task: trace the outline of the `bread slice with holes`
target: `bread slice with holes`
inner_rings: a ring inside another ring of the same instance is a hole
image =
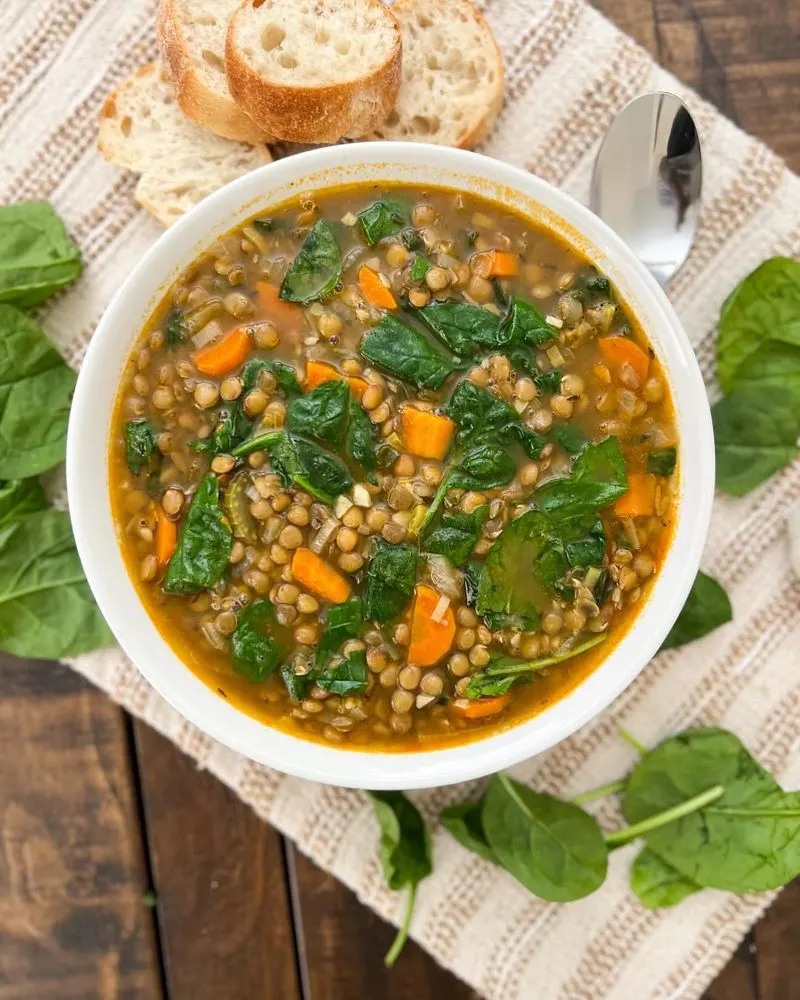
[[[504,74],[502,56],[490,28],[476,7],[468,0],[398,0],[391,9],[401,25],[403,36],[403,69],[401,85],[395,107],[379,127],[361,138],[424,141],[464,148],[473,148],[489,134],[503,106]]]
[[[395,101],[400,83],[402,41],[398,22],[379,0],[246,0],[232,16],[226,42],[226,66],[229,86],[235,101],[262,129],[282,140],[304,143],[333,143],[349,132],[366,133],[384,121]]]
[[[140,204],[167,226],[214,191],[231,181],[270,161],[271,157],[266,146],[252,146],[219,137],[203,129],[185,116],[178,106],[172,82],[159,64],[148,64],[123,82],[109,95],[101,112],[98,145],[106,160],[141,174],[135,195]]]
[[[198,124],[223,137],[255,144],[267,141],[267,136],[234,101],[229,90],[224,64],[225,42],[230,18],[242,0],[159,0],[156,20],[158,40],[163,59],[175,85],[178,103],[185,114]]]

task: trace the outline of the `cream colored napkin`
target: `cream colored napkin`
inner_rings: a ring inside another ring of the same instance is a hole
[[[584,199],[597,142],[620,107],[644,89],[673,89],[687,100],[698,120],[707,165],[703,221],[692,256],[669,288],[713,393],[713,340],[720,304],[735,283],[768,255],[800,255],[800,182],[769,149],[744,134],[652,62],[649,56],[581,0],[485,0],[483,5],[505,54],[508,102],[485,152],[528,169]],[[698,997],[732,955],[741,937],[769,903],[771,896],[739,898],[708,890],[667,911],[647,912],[629,892],[626,880],[634,847],[614,853],[607,883],[591,898],[564,906],[541,902],[504,874],[467,852],[434,825],[441,807],[477,791],[474,785],[414,795],[434,830],[435,875],[422,885],[411,932],[432,955],[488,998],[554,1000],[674,1000]],[[649,744],[687,725],[717,723],[732,728],[788,787],[800,787],[800,754],[796,754],[800,713],[800,585],[788,570],[785,513],[800,493],[800,461],[743,500],[718,499],[703,564],[726,586],[735,607],[735,622],[687,648],[660,655],[606,713],[555,749],[514,769],[515,777],[566,797],[620,776],[633,761],[632,752],[616,735],[622,725]],[[0,199],[50,197],[83,247],[88,265],[82,282],[53,304],[43,323],[71,362],[77,366],[104,306],[160,230],[132,201],[134,178],[107,165],[95,151],[96,119],[108,89],[154,55],[153,4],[145,0],[13,0],[0,11]],[[271,822],[387,919],[395,919],[403,900],[385,889],[376,852],[377,834],[370,807],[360,793],[315,786],[253,764],[205,737],[160,700],[118,651],[83,656],[72,665],[121,704],[164,733]],[[602,821],[615,822],[608,803],[598,810]]]

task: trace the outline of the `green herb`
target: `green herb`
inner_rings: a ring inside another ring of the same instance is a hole
[[[628,485],[625,460],[616,437],[611,437],[600,443],[588,445],[574,461],[570,475],[550,480],[534,492],[533,499],[537,508],[543,511],[568,510],[572,513],[598,511],[612,504],[627,491]]]
[[[379,241],[394,234],[408,222],[408,214],[405,206],[396,200],[381,197],[357,215],[364,238],[368,245],[372,246]]]
[[[483,505],[468,513],[455,512],[446,513],[425,532],[421,542],[421,547],[424,552],[445,555],[453,566],[461,567],[468,561],[478,539],[489,512],[489,505]]]
[[[175,308],[171,312],[167,320],[165,338],[167,347],[175,347],[182,343],[185,339],[183,327],[183,310]]]
[[[645,846],[640,852],[633,863],[631,871],[631,889],[646,908],[653,909],[671,907],[698,891],[702,888],[683,875]]]
[[[677,648],[704,636],[724,624],[732,620],[732,608],[726,592],[714,578],[699,571],[681,613],[663,643],[661,649]]]
[[[482,348],[500,348],[507,340],[500,335],[501,327],[501,319],[485,308],[458,301],[434,302],[418,310],[417,314],[425,324],[453,353],[463,357],[470,357]]]
[[[364,613],[365,618],[370,621],[385,622],[398,616],[403,610],[413,593],[416,580],[416,573],[418,558],[417,550],[411,546],[390,544],[381,538],[375,538],[374,549],[367,568]]]
[[[412,252],[424,252],[426,248],[424,241],[418,231],[412,228],[408,228],[401,231],[401,240],[406,249]]]
[[[215,475],[209,474],[201,482],[191,502],[182,525],[176,549],[168,565],[163,588],[168,593],[192,593],[215,586],[227,567],[232,546],[232,532],[219,505],[219,486]]]
[[[251,437],[231,452],[236,457],[242,457],[256,451],[263,450],[269,453],[273,470],[279,475],[284,486],[296,485],[328,504],[333,503],[336,497],[352,486],[352,477],[339,459],[324,450],[315,443],[283,431],[271,430]]]
[[[332,292],[341,278],[342,266],[342,259],[334,231],[330,223],[320,218],[313,227],[283,280],[279,294],[281,299],[305,305],[324,298]]]
[[[145,419],[128,420],[124,426],[124,433],[126,448],[126,459],[128,467],[134,475],[139,475],[143,469],[150,471],[153,458],[159,454],[156,442],[157,436],[151,424]]]
[[[377,464],[372,425],[366,413],[353,397],[348,383],[344,380],[332,380],[321,385],[308,394],[292,400],[287,409],[287,426],[291,432],[329,443],[338,449],[343,449],[349,458],[369,471],[374,469]]]
[[[467,687],[466,696],[472,700],[489,695],[505,694],[518,679],[528,679],[534,674],[550,666],[558,666],[567,661],[583,654],[594,648],[608,637],[604,634],[600,634],[566,650],[553,655],[532,660],[526,660],[509,656],[500,656],[493,659],[483,673],[473,675]]]
[[[36,201],[0,207],[0,303],[12,303],[23,309],[30,308],[43,302],[76,279],[82,271],[81,252],[69,239],[63,222],[47,201]],[[2,370],[8,372],[4,364]]]
[[[462,846],[474,852],[487,861],[497,864],[497,859],[489,845],[484,832],[481,815],[482,811],[482,801],[461,803],[450,807],[443,810],[440,817],[442,825]]]
[[[438,389],[443,383],[459,366],[432,346],[421,333],[392,316],[385,315],[377,326],[367,332],[361,343],[361,352],[368,360],[420,388]]]
[[[422,281],[430,268],[430,264],[422,254],[415,254],[413,261],[410,268],[410,276],[412,281]]]
[[[46,509],[48,505],[44,492],[40,483],[36,478],[21,480],[13,480],[0,483],[0,528],[9,525],[27,515]]]
[[[793,460],[798,453],[797,442],[800,435],[800,400],[787,389],[777,386],[757,386],[736,389],[712,406],[716,459],[716,485],[722,491],[734,496],[743,496]]]
[[[315,664],[317,668],[323,667],[330,656],[341,648],[345,641],[358,637],[363,625],[363,611],[361,599],[354,597],[341,604],[332,606],[328,613],[325,629],[318,644],[315,659]]]
[[[392,791],[368,792],[381,830],[380,853],[384,876],[390,889],[398,891],[408,888],[407,904],[404,917],[396,938],[385,958],[385,963],[389,968],[393,965],[405,945],[413,912],[417,885],[432,873],[431,847],[429,837],[423,820],[418,810],[402,792]]]
[[[315,676],[316,685],[331,693],[342,696],[366,692],[368,673],[364,651],[352,652],[347,658],[328,666]]]
[[[53,510],[33,511],[33,504],[42,505],[42,497],[28,488],[26,501],[20,505],[21,491],[16,489],[14,506],[7,508],[0,531],[0,649],[16,656],[54,660],[112,644],[113,638],[92,598],[74,543],[68,514]],[[10,521],[14,509],[19,520]],[[25,508],[28,515],[19,517]]]
[[[0,304],[0,479],[27,478],[48,470],[63,460],[66,449],[66,431],[72,394],[75,384],[75,375],[63,361],[38,325],[13,306]]]
[[[565,902],[585,897],[595,891],[604,881],[607,869],[607,850],[600,828],[592,817],[577,806],[549,795],[537,793],[501,773],[493,777],[488,788],[481,813],[482,825],[490,848],[502,866],[538,897],[550,901]]]
[[[231,638],[232,661],[234,669],[254,683],[262,683],[280,664],[282,656],[276,641],[269,631],[275,620],[271,604],[263,600],[258,600],[239,611],[236,627]]]
[[[539,346],[552,340],[557,334],[557,330],[549,325],[542,314],[532,305],[524,300],[515,297],[511,303],[503,325],[504,342],[517,345]]]
[[[666,449],[649,450],[647,457],[647,469],[648,473],[664,477],[668,477],[672,475],[675,469],[677,460],[676,448],[664,448]]]
[[[554,424],[549,437],[565,451],[572,456],[577,455],[590,443],[590,439],[578,425],[569,423]]]

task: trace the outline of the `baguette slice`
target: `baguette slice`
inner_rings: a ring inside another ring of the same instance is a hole
[[[402,39],[399,26],[393,15],[377,0],[245,0],[231,18],[226,45],[226,68],[230,90],[236,102],[263,130],[283,140],[304,143],[334,142],[349,132],[368,132],[384,121],[394,103],[400,83]]]
[[[224,64],[225,41],[230,18],[242,0],[159,0],[157,11],[157,33],[162,57],[175,85],[178,103],[185,114],[198,124],[226,138],[255,144],[267,141],[268,137],[235,103],[229,91]]]
[[[502,108],[504,85],[504,73],[502,57],[488,24],[469,0],[399,0],[391,8],[401,25],[403,34],[403,70],[401,86],[395,107],[381,126],[360,137],[374,139],[424,141],[464,148],[473,148],[488,135]]]
[[[267,146],[251,146],[218,137],[202,129],[183,114],[178,106],[172,83],[159,64],[148,64],[123,82],[109,95],[101,112],[98,146],[108,161],[142,174],[135,193],[138,202],[165,225],[170,225],[177,218],[217,189],[271,160]]]

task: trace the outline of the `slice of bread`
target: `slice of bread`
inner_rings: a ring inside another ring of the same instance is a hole
[[[157,11],[157,34],[163,59],[175,85],[178,103],[183,111],[198,124],[224,137],[253,144],[267,141],[268,137],[235,103],[229,91],[224,64],[225,40],[231,16],[242,0],[159,0]]]
[[[123,82],[109,95],[101,112],[98,146],[108,161],[142,174],[136,193],[136,200],[165,225],[169,225],[179,216],[226,183],[270,161],[271,157],[266,146],[251,146],[218,137],[204,130],[186,117],[178,106],[173,85],[159,64],[149,64]]]
[[[487,136],[503,106],[504,74],[502,57],[488,24],[469,0],[398,0],[391,8],[401,25],[403,34],[403,70],[401,86],[395,107],[381,126],[360,137],[374,139],[424,141],[471,149]]]
[[[393,15],[377,0],[246,0],[232,16],[226,43],[226,68],[230,90],[236,101],[262,129],[282,140],[305,143],[335,142],[349,132],[367,133],[384,121],[395,101],[400,81],[402,40],[399,26]]]

